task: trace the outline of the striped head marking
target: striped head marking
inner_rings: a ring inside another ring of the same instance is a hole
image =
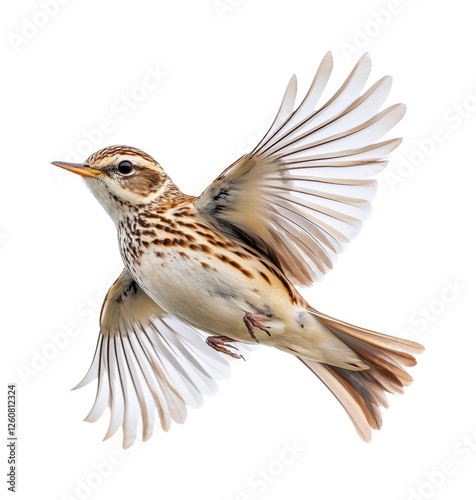
[[[159,164],[148,154],[138,149],[127,146],[111,146],[100,150],[93,154],[82,164],[76,164],[61,162],[54,162],[54,164],[83,176],[88,186],[98,200],[114,220],[120,219],[122,214],[129,211],[135,207],[146,205],[157,200],[166,192],[176,189],[172,182]]]

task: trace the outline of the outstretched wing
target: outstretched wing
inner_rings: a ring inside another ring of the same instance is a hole
[[[404,105],[398,104],[379,111],[390,90],[391,78],[385,76],[361,95],[372,65],[368,54],[362,57],[339,90],[326,102],[315,111],[316,106],[327,83],[332,69],[332,56],[328,52],[320,65],[310,88],[300,105],[294,108],[297,85],[295,76],[291,79],[278,113],[270,129],[252,152],[242,157],[215,180],[195,202],[196,209],[207,221],[234,238],[240,239],[257,248],[281,268],[295,285],[309,286],[332,268],[337,256],[359,232],[363,221],[370,215],[372,199],[376,191],[376,181],[370,179],[388,164],[387,155],[401,143],[400,138],[377,143],[402,117],[405,111]]]
[[[203,400],[203,395],[213,395],[218,387],[215,379],[225,378],[229,372],[229,365],[223,357],[205,344],[201,334],[165,313],[136,283],[125,269],[106,295],[101,314],[99,339],[91,367],[82,381],[75,388],[81,387],[98,377],[97,395],[92,409],[85,420],[95,422],[109,405],[111,411],[110,424],[105,439],[110,438],[122,425],[124,434],[123,445],[126,449],[135,441],[140,416],[142,420],[143,435],[141,439],[146,440],[152,435],[157,409],[162,428],[168,430],[172,420],[183,424],[187,413],[186,406],[199,407]]]

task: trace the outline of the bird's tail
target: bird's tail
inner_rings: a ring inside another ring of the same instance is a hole
[[[368,442],[371,438],[372,429],[380,429],[382,424],[382,417],[380,411],[381,406],[388,407],[387,393],[402,393],[404,387],[410,384],[413,380],[403,367],[411,367],[416,365],[416,361],[413,355],[424,351],[424,347],[415,342],[397,338],[354,326],[312,310],[311,313],[343,342],[363,359],[369,368],[361,371],[354,371],[303,358],[298,358],[315,373],[333,393],[347,412],[362,439]]]

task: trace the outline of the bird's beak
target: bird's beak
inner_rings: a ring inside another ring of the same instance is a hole
[[[96,178],[100,175],[103,175],[101,171],[89,167],[89,165],[80,163],[56,162],[52,162],[52,164],[67,170],[85,177],[92,177]]]

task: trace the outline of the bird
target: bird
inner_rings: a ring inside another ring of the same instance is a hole
[[[402,140],[383,138],[406,113],[403,103],[381,109],[390,91],[392,79],[386,75],[364,91],[371,67],[370,55],[364,54],[338,89],[328,100],[323,99],[333,67],[332,53],[326,53],[303,100],[296,106],[297,76],[291,77],[274,122],[255,147],[222,172],[198,197],[184,194],[152,156],[134,147],[115,145],[99,150],[82,163],[51,162],[57,166],[79,175],[115,223],[124,269],[106,295],[100,315],[100,332],[92,364],[77,388],[98,379],[95,402],[85,421],[96,422],[109,406],[111,416],[105,440],[122,428],[124,449],[133,445],[141,429],[144,442],[151,437],[157,415],[163,430],[168,431],[172,422],[184,423],[188,408],[200,407],[204,397],[216,393],[218,380],[229,375],[231,358],[245,358],[256,345],[276,348],[297,358],[326,385],[345,409],[361,438],[367,442],[382,425],[381,407],[388,407],[387,393],[400,393],[413,381],[406,368],[416,365],[415,356],[425,350],[419,343],[362,328],[325,314],[309,304],[297,290],[320,282],[369,217],[377,185],[374,177],[387,166],[390,154]]]

